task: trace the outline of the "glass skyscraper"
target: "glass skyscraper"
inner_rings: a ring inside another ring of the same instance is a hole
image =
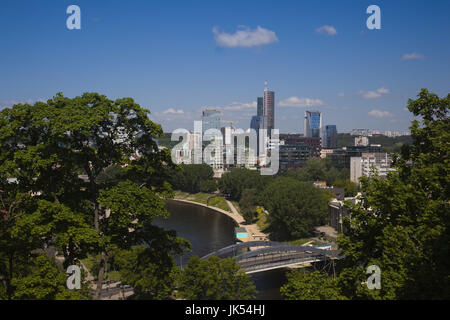
[[[264,113],[263,104],[264,98],[262,97],[257,97],[257,116],[262,116],[264,115],[263,111]]]
[[[337,148],[337,139],[338,135],[337,134],[337,130],[336,125],[326,125],[325,127],[324,142],[323,146],[328,149],[333,149]]]
[[[221,126],[221,114],[220,110],[213,109],[215,110],[204,110],[202,113],[202,133],[205,133],[206,130],[211,129],[215,129],[220,130]]]
[[[274,129],[274,116],[275,118],[274,111],[274,91],[270,91],[266,88],[265,87],[264,96],[263,111],[263,115],[267,117],[267,125],[268,133],[270,134],[272,129]]]
[[[322,137],[322,116],[321,112],[317,111],[306,111],[305,113],[304,124],[304,136],[307,137]]]

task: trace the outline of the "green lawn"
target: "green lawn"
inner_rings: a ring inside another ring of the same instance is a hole
[[[302,245],[312,240],[313,239],[309,238],[300,238],[302,239],[298,239],[285,242],[291,244],[296,245]],[[324,243],[319,242],[313,240],[314,241],[309,244],[316,245],[320,245]]]
[[[267,215],[261,210],[257,210],[258,214],[256,219],[257,221],[256,223],[260,230],[263,232],[269,227],[269,223],[267,217]]]
[[[231,200],[230,201],[236,209],[241,216],[242,214],[240,210],[239,203],[237,201]]]
[[[201,192],[194,194],[187,193],[182,191],[176,190],[175,193],[175,199],[187,200],[204,204],[207,204],[207,199],[213,195],[209,193],[203,193]],[[219,196],[211,198],[208,204],[210,206],[216,207],[226,211],[231,212],[231,210],[223,197]]]

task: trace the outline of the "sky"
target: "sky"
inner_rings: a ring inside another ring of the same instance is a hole
[[[256,98],[263,95],[264,81],[268,81],[269,89],[275,91],[275,126],[283,133],[303,132],[303,117],[306,110],[322,110],[324,124],[335,124],[339,132],[348,132],[355,128],[367,128],[377,130],[407,130],[413,117],[406,107],[408,99],[414,99],[421,88],[445,97],[450,91],[450,1],[405,1],[323,0],[311,1],[265,0],[191,1],[127,1],[1,0],[0,5],[0,109],[19,103],[45,101],[60,92],[69,97],[78,96],[85,92],[98,92],[112,99],[130,97],[151,112],[150,119],[163,125],[165,133],[181,127],[193,131],[193,120],[200,120],[203,108],[220,108],[223,120],[231,120],[237,128],[248,129],[252,115],[256,115]],[[65,13],[69,5],[77,5],[81,11],[81,29],[68,29],[66,23],[72,12]],[[371,15],[365,11],[371,4],[380,7],[381,29],[369,29],[365,23]]]

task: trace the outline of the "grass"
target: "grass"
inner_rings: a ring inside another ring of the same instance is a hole
[[[107,279],[105,280],[111,280],[113,282],[119,282],[121,279],[119,271],[109,271],[107,274]]]
[[[262,210],[257,210],[258,214],[256,218],[256,223],[260,230],[264,232],[269,226],[269,224],[267,216]]]
[[[207,199],[212,196],[212,195],[213,194],[200,192],[195,194],[192,194],[177,190],[173,193],[175,193],[175,199],[187,200],[204,204],[206,205],[207,203]],[[217,196],[210,199],[208,205],[211,206],[219,208],[228,212],[232,212],[228,205],[226,201],[223,197],[219,196]]]
[[[319,245],[323,244],[323,243],[315,241],[310,238],[302,238],[298,239],[285,242],[294,245],[303,245],[308,242],[311,241],[313,241],[309,244],[314,245]]]
[[[240,210],[239,203],[237,201],[231,200],[230,201],[233,205],[240,215],[242,215],[241,211]]]
[[[95,256],[89,254],[87,257],[87,258],[81,260],[84,265],[88,270],[92,270],[93,267],[96,262],[99,263],[100,259],[99,255]]]

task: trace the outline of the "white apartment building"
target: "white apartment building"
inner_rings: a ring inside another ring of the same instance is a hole
[[[368,146],[369,144],[369,138],[365,136],[357,136],[359,137],[355,137],[354,141],[354,145],[357,146]]]
[[[356,183],[359,183],[359,178],[362,176],[367,177],[374,173],[374,167],[376,168],[377,174],[381,177],[386,177],[387,173],[392,170],[390,167],[390,162],[387,153],[362,153],[361,157],[352,157],[350,163],[350,180]]]

